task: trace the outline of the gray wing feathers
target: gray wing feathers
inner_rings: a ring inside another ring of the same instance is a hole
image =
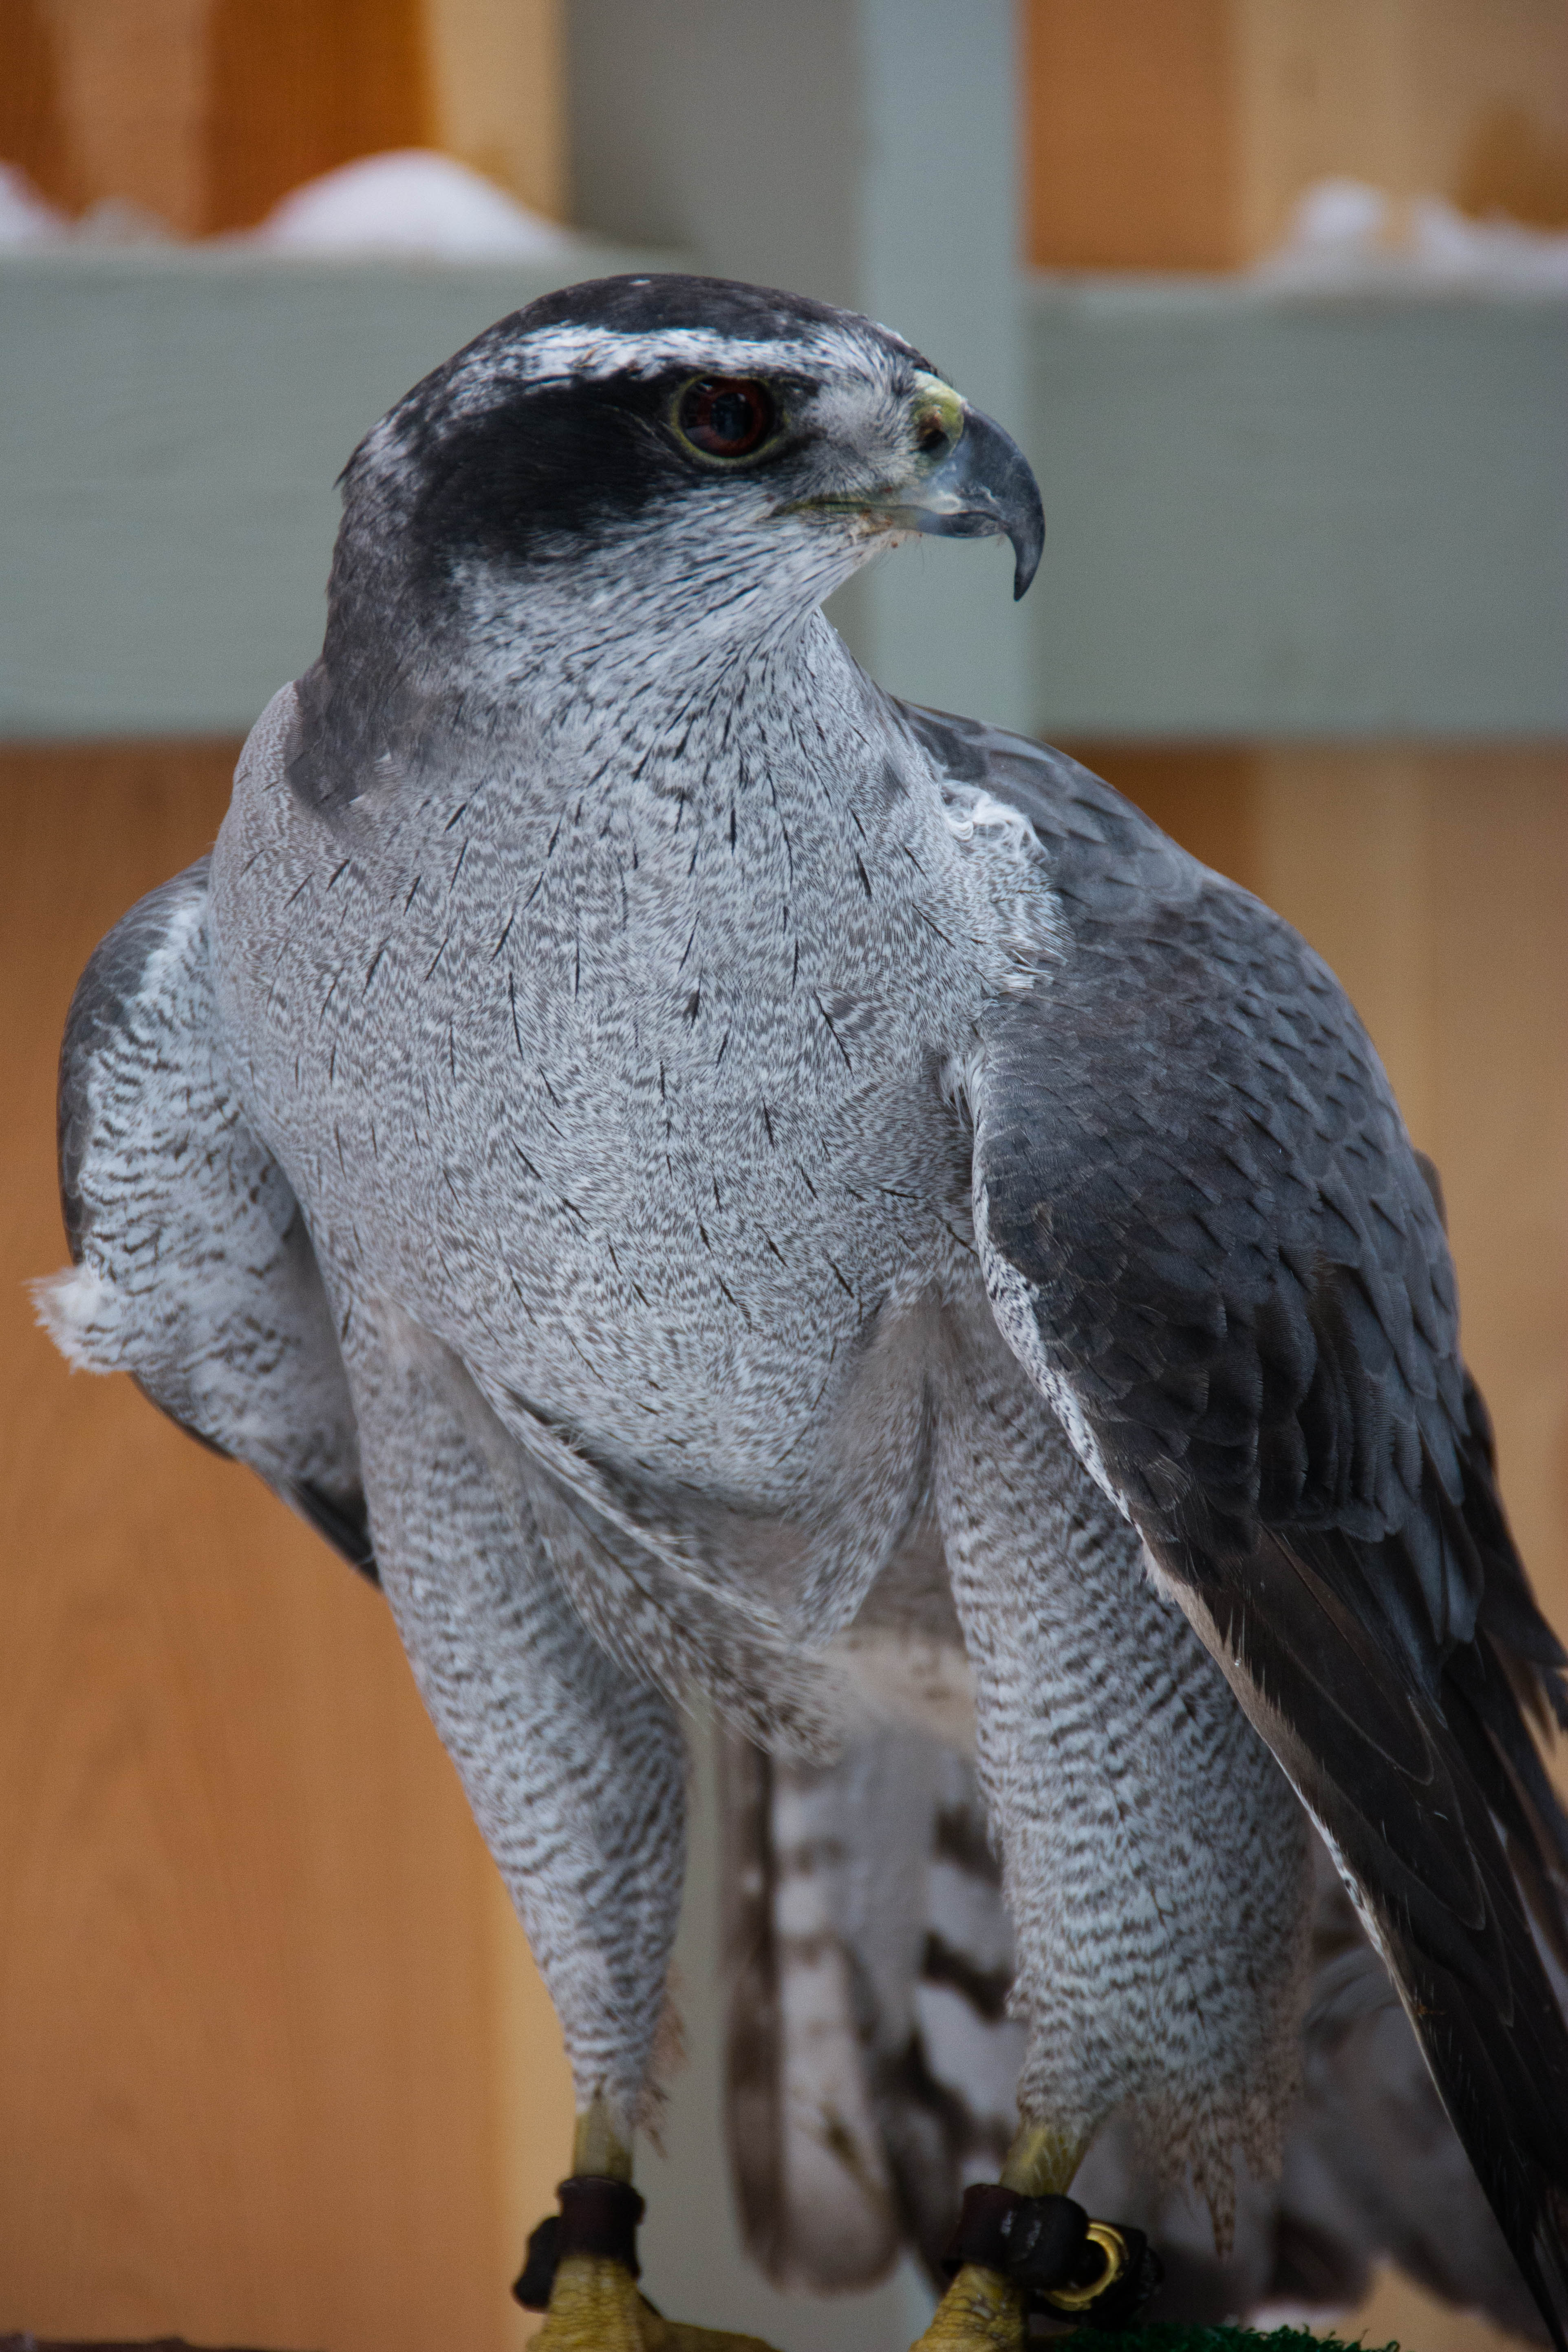
[[[1303,2035],[1304,2090],[1289,2143],[1271,2295],[1301,2300],[1301,2278],[1313,2247],[1335,2238],[1366,2265],[1389,2259],[1447,2303],[1481,2310],[1509,2330],[1544,2344],[1548,2335],[1443,2106],[1412,2027],[1325,1853],[1321,1853],[1314,1937],[1318,1969]]]
[[[1568,2028],[1537,1944],[1568,1946],[1563,1885],[1568,1833],[1526,1720],[1563,1715],[1560,1647],[1535,1607],[1497,1495],[1488,1423],[1458,1348],[1456,1291],[1439,1212],[1372,1048],[1330,972],[1281,919],[1178,850],[1108,788],[1058,754],[970,725],[912,712],[910,721],[941,765],[1022,808],[1048,854],[1059,950],[1027,992],[995,1008],[973,1079],[975,1229],[998,1322],[1102,1486],[1117,1500],[1326,1835],[1393,1969],[1447,2105],[1557,2343],[1568,2343]]]
[[[245,1122],[235,1091],[214,1006],[206,947],[207,863],[203,860],[140,902],[100,945],[77,987],[63,1042],[59,1089],[59,1181],[72,1268],[35,1286],[40,1318],[73,1366],[131,1373],[155,1404],[199,1439],[252,1467],[357,1566],[372,1572],[353,1413],[331,1318],[304,1220],[284,1175]]]
[[[1457,1500],[1464,1417],[1454,1279],[1439,1218],[1371,1044],[1322,961],[1270,910],[1166,844],[1134,908],[1113,882],[1121,847],[1107,819],[1102,844],[1047,838],[1072,942],[1061,964],[994,1024],[976,1116],[976,1173],[993,1251],[1030,1283],[1038,1344],[1090,1422],[1108,1483],[1132,1515],[1155,1520],[1167,1545],[1197,1555],[1251,1547],[1259,1522],[1334,1528],[1368,1543],[1403,1536],[1378,1596],[1424,1669],[1447,1640],[1473,1633],[1480,1583],[1472,1559],[1424,1539],[1423,1486],[1430,1466]]]

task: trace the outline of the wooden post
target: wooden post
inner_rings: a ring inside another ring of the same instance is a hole
[[[566,217],[564,127],[562,104],[563,0],[425,0],[425,27],[431,83],[433,142],[502,185],[533,210],[553,219]]]
[[[5,67],[0,81],[0,155],[31,172],[47,195],[75,210],[110,201],[131,206],[178,234],[194,234],[204,226],[206,51],[213,0],[5,0]],[[12,59],[19,51],[32,70],[17,73]]]

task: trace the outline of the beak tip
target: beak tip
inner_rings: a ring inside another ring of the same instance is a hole
[[[1043,551],[1046,521],[1038,486],[1029,465],[1016,443],[992,418],[963,404],[963,432],[917,495],[907,500],[896,498],[884,511],[889,520],[921,532],[970,539],[997,535],[1009,539],[1015,555],[1014,602],[1021,600],[1035,578]]]
[[[994,421],[977,411],[968,411],[972,462],[976,462],[987,489],[987,505],[994,519],[991,527],[1005,534],[1015,554],[1014,602],[1021,601],[1035,579],[1043,552],[1046,529],[1043,504],[1036,477],[1019,447]]]

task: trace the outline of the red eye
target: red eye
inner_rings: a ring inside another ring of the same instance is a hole
[[[682,394],[678,411],[679,430],[698,448],[712,457],[733,459],[752,454],[774,427],[776,414],[772,395],[763,384],[753,380],[706,379],[694,382]]]

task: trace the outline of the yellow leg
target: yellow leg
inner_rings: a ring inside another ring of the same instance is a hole
[[[651,2352],[657,2339],[650,2329],[658,2326],[637,2289],[637,2283],[624,2265],[595,2256],[571,2255],[560,2262],[543,2325],[534,2339],[535,2352]]]
[[[913,2352],[1024,2352],[1027,2336],[1027,2293],[997,2273],[974,2264],[960,2269]],[[1045,2126],[1025,2127],[1015,2140],[1001,2174],[1002,2184],[1031,2197],[1066,2193],[1081,2160],[1088,2141],[1067,2141]]]
[[[534,2352],[770,2352],[759,2339],[666,2321],[644,2299],[629,2270],[622,2263],[595,2255],[571,2254],[559,2263],[544,2323],[534,2339]],[[629,2182],[632,2176],[632,2150],[616,2134],[602,2104],[597,2101],[577,2118],[574,2149],[574,2173]]]
[[[1002,2185],[1026,2196],[1066,2195],[1087,2151],[1089,2138],[1066,2138],[1048,2126],[1039,2124],[1021,2130],[1010,2149],[1000,2176]]]
[[[1026,2342],[1026,2293],[996,2273],[975,2265],[965,2265],[954,2277],[914,2352],[1022,2352]]]
[[[631,2147],[618,2137],[603,2100],[595,2099],[588,2108],[578,2115],[575,2123],[573,2157],[573,2173],[629,2183],[632,2179],[633,2165]]]

